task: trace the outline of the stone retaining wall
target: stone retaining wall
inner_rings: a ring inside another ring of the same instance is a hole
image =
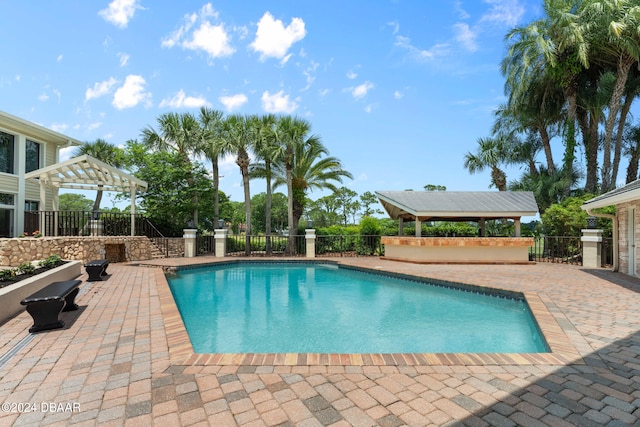
[[[44,259],[51,255],[59,255],[66,260],[78,260],[85,263],[95,259],[101,259],[109,256],[105,250],[105,245],[122,245],[125,251],[118,251],[124,254],[124,259],[109,260],[113,262],[146,260],[151,259],[151,243],[147,237],[141,236],[132,237],[125,236],[121,237],[53,237],[31,238],[0,238],[0,266],[6,266],[15,267],[26,261],[34,261]]]

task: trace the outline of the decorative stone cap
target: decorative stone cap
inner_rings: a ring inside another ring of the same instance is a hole
[[[305,229],[305,238],[308,239],[316,239],[315,229]]]
[[[184,229],[183,232],[183,238],[191,238],[196,239],[197,229]]]

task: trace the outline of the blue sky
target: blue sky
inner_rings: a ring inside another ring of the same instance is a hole
[[[422,189],[425,184],[445,185],[449,191],[488,191],[489,172],[469,176],[463,165],[464,153],[476,150],[476,139],[490,135],[494,109],[505,100],[499,63],[505,52],[503,37],[510,28],[530,22],[541,14],[540,0],[470,0],[230,1],[156,1],[144,0],[25,2],[1,0],[0,7],[5,18],[0,29],[0,56],[4,59],[0,72],[0,109],[83,141],[103,138],[116,146],[140,137],[141,129],[155,125],[158,115],[168,112],[197,112],[202,104],[230,113],[252,114],[271,113],[296,115],[308,119],[332,155],[338,157],[355,179],[344,184],[355,191]],[[242,201],[241,178],[237,167],[229,157],[221,166],[221,189],[237,201]],[[252,181],[252,195],[265,190],[263,182]],[[508,179],[516,179],[522,171],[508,168]],[[315,199],[325,194],[310,194]]]

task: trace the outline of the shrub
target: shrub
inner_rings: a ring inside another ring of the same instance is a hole
[[[360,238],[358,241],[356,248],[358,254],[363,255],[372,255],[379,251],[380,245],[380,235],[382,228],[376,218],[370,217],[364,217],[360,224]]]
[[[44,260],[40,261],[37,266],[46,267],[54,267],[60,264],[62,261],[61,257],[58,255],[52,255],[50,256]]]
[[[7,268],[9,269],[4,269],[0,270],[0,281],[4,281],[11,280],[15,275],[15,270],[13,269]]]
[[[17,273],[26,274],[31,274],[35,272],[35,266],[30,262],[23,262],[17,268],[16,267]]]

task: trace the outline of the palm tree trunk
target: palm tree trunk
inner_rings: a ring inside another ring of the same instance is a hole
[[[586,173],[585,192],[594,194],[597,189],[597,183],[598,179],[597,174],[598,137],[598,123],[593,114],[586,111],[578,115],[578,119],[583,137],[583,142],[585,149]]]
[[[286,168],[287,194],[288,200],[288,241],[287,254],[291,255],[294,254],[295,246],[294,248],[295,231],[297,228],[294,223],[293,190],[292,168],[293,154],[292,150],[289,148],[287,149]]]
[[[219,170],[218,161],[217,157],[214,159],[212,159],[213,188],[214,201],[213,207],[213,211],[214,215],[213,222],[214,229],[219,227],[218,221],[219,219]]]
[[[550,138],[546,128],[542,126],[538,128],[539,132],[542,142],[547,164],[547,170],[549,175],[553,175],[555,172],[555,165],[553,161],[553,157],[552,153],[551,148]]]
[[[626,96],[620,114],[620,118],[618,122],[618,126],[615,146],[614,149],[614,153],[612,175],[612,183],[617,183],[617,178],[621,156],[623,138],[626,120],[630,111],[633,101],[633,96]]]
[[[93,210],[93,214],[92,215],[93,219],[99,219],[99,214],[100,206],[103,195],[103,190],[99,189],[96,194],[96,198],[94,202]],[[98,188],[102,188],[104,186],[100,185],[99,184]]]
[[[615,184],[612,180],[613,179],[611,167],[611,145],[613,137],[613,132],[616,120],[621,103],[622,98],[631,66],[635,61],[629,56],[624,55],[619,58],[617,69],[617,76],[612,96],[608,108],[608,115],[605,128],[605,135],[603,149],[602,186],[602,191],[606,192],[614,188]]]
[[[271,210],[272,200],[271,177],[271,169],[269,161],[265,161],[266,182],[265,219],[265,230],[266,246],[265,248],[267,256],[271,255]]]

